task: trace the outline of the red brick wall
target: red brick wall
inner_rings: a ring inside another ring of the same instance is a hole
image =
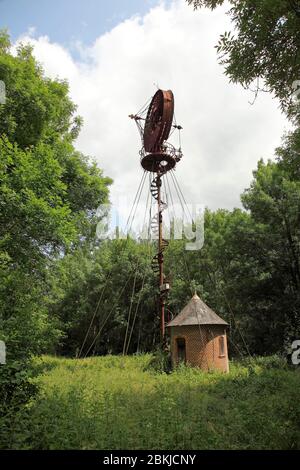
[[[210,370],[217,369],[225,372],[229,371],[226,329],[223,325],[192,325],[188,326],[168,327],[170,337],[171,353],[173,366],[178,363],[177,348],[176,338],[184,338],[186,347],[186,362],[193,366],[197,366],[205,370]],[[224,356],[220,356],[220,347],[219,340],[220,336],[224,336]]]

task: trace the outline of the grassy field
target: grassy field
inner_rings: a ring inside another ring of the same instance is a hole
[[[277,358],[259,358],[248,363],[231,363],[231,372],[226,375],[218,373],[204,373],[196,369],[181,367],[169,374],[156,372],[149,367],[150,354],[131,357],[108,356],[78,360],[44,357],[35,360],[36,381],[40,384],[40,393],[27,407],[11,418],[11,447],[22,449],[291,449],[300,448],[300,407],[299,400],[300,378],[299,370],[290,370]]]

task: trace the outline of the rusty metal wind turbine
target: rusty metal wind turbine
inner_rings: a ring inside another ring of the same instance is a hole
[[[145,106],[141,111],[136,114],[129,115],[130,118],[135,120],[142,140],[142,149],[140,150],[141,162],[141,166],[147,171],[153,173],[154,177],[151,182],[150,189],[152,196],[157,202],[157,212],[151,222],[151,230],[156,233],[158,241],[158,250],[152,261],[152,268],[158,274],[160,323],[161,337],[162,343],[165,344],[165,304],[169,289],[169,284],[166,280],[164,273],[164,251],[168,245],[168,241],[163,238],[163,212],[168,205],[162,199],[161,195],[162,179],[167,172],[173,169],[182,157],[181,148],[177,149],[167,141],[173,128],[181,130],[181,126],[177,125],[174,119],[174,96],[171,90],[164,91],[160,89],[154,94],[147,109]]]

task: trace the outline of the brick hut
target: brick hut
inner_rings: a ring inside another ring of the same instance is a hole
[[[229,325],[222,319],[195,294],[189,302],[177,316],[170,321],[167,325],[170,337],[171,358],[173,366],[177,364],[181,361],[205,370],[210,370],[217,369],[225,372],[229,372],[226,329]]]

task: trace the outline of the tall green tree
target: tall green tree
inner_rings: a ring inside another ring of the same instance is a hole
[[[41,352],[59,337],[59,330],[56,323],[48,314],[43,303],[46,276],[50,262],[94,236],[96,223],[94,219],[97,206],[108,201],[108,190],[111,180],[103,176],[102,172],[93,161],[76,150],[73,143],[80,129],[81,120],[75,113],[76,107],[69,96],[68,85],[65,81],[53,80],[46,77],[42,68],[34,58],[31,47],[23,45],[18,48],[16,56],[12,54],[9,36],[4,31],[0,35],[0,80],[4,81],[6,90],[5,104],[0,104],[0,270],[1,277],[0,298],[0,337],[6,341],[8,358],[25,358],[33,352]]]
[[[254,221],[262,226],[263,232],[263,245],[265,258],[259,262],[265,266],[264,275],[260,280],[258,296],[265,305],[264,309],[270,325],[269,333],[274,339],[279,348],[283,343],[300,334],[300,202],[300,181],[293,180],[288,172],[275,162],[264,163],[260,161],[257,169],[254,173],[255,178],[249,189],[244,192],[242,198],[245,208],[249,210]],[[261,321],[257,317],[258,329]]]
[[[282,109],[292,119],[299,122],[300,112],[299,108],[300,96],[300,4],[298,0],[230,0],[225,5],[229,5],[228,12],[233,24],[233,29],[222,34],[216,47],[221,62],[225,67],[225,72],[231,81],[239,83],[247,88],[256,88],[256,95],[260,89],[266,89],[274,94],[279,99]],[[223,4],[225,0],[187,0],[195,9],[203,7],[214,9]]]
[[[151,350],[159,341],[159,331],[156,300],[156,280],[151,269],[151,247],[146,243],[139,243],[130,239],[125,240],[108,240],[95,247],[93,251],[88,248],[81,247],[66,256],[54,265],[49,273],[48,282],[48,308],[52,317],[57,319],[64,336],[57,351],[64,354],[73,356],[77,355],[115,353],[127,352],[132,353],[138,350]]]

